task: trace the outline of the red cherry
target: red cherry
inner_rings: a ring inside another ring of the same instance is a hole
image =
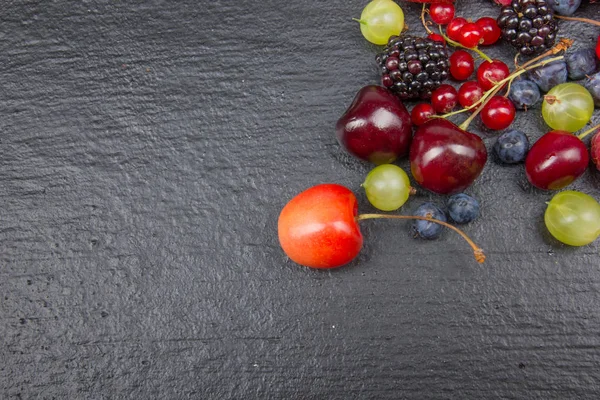
[[[483,33],[483,45],[490,45],[496,43],[499,39],[502,33],[502,32],[497,23],[496,19],[488,17],[482,17],[476,21],[476,24],[482,29]]]
[[[458,100],[460,105],[465,108],[469,107],[480,100],[483,96],[483,90],[477,81],[469,81],[462,84],[458,91]],[[473,107],[472,111],[475,111],[477,107]]]
[[[432,93],[431,100],[431,104],[437,113],[444,114],[449,112],[457,106],[458,102],[458,94],[455,88],[450,85],[446,84],[442,84],[436,89]]]
[[[557,190],[565,187],[570,184],[584,173],[589,162],[589,158],[587,149],[585,145],[577,136],[565,131],[551,131],[542,136],[530,149],[525,162],[526,175],[531,184],[538,188],[545,190]]]
[[[478,67],[477,74],[477,78],[480,85],[484,91],[490,90],[495,84],[508,77],[510,73],[508,66],[503,62],[498,60],[494,60],[491,62],[485,61]]]
[[[434,33],[430,33],[428,36],[428,38],[434,41],[445,43],[445,40],[443,36],[439,34]]]
[[[465,23],[461,28],[459,35],[459,42],[464,46],[468,48],[473,48],[479,45],[483,40],[483,31],[481,27],[475,23]]]
[[[512,102],[508,99],[502,96],[493,96],[488,102],[481,111],[481,119],[484,125],[489,129],[498,130],[504,129],[511,125],[515,117],[515,108]]]
[[[597,169],[600,170],[600,129],[593,137],[591,141],[591,153],[592,159]]]
[[[308,189],[294,197],[281,211],[278,222],[278,233],[280,243],[285,253],[296,263],[313,268],[333,268],[341,266],[349,262],[357,256],[364,241],[357,222],[358,206],[356,196],[348,189],[338,184],[321,184]]]
[[[440,25],[444,25],[449,23],[454,17],[455,11],[455,6],[449,3],[433,3],[430,7],[430,16],[433,22]]]
[[[455,41],[459,42],[461,37],[460,32],[463,26],[469,22],[466,19],[461,17],[456,18],[452,19],[446,28],[446,33],[449,38]]]
[[[474,71],[474,60],[472,56],[469,52],[462,50],[457,50],[452,53],[449,59],[450,65],[450,72],[453,78],[457,80],[462,81],[467,79],[471,76]]]
[[[414,125],[419,126],[423,124],[428,120],[434,115],[436,114],[434,107],[428,103],[420,103],[415,105],[411,112],[411,119]]]

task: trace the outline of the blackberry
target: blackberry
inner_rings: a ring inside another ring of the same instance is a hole
[[[439,87],[449,76],[449,58],[444,44],[427,38],[404,35],[390,37],[387,45],[382,52],[375,57],[382,75],[382,84],[395,93],[402,99],[429,99],[433,91]]]
[[[512,45],[518,49],[521,54],[526,55],[530,55],[542,52],[554,46],[558,29],[558,24],[554,17],[554,12],[552,8],[546,0],[513,0],[510,5],[502,7],[497,23],[502,30],[503,38]]]

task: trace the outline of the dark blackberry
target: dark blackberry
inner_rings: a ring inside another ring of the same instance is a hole
[[[444,80],[449,77],[449,61],[447,52],[444,44],[426,38],[403,35],[399,37],[395,36],[390,38],[387,45],[381,53],[376,56],[376,60],[382,75],[382,84],[394,92],[402,99],[427,99],[431,97],[432,91],[439,87]]]
[[[497,23],[502,30],[504,39],[516,48],[524,55],[530,55],[542,52],[553,47],[555,43],[558,26],[553,14],[554,12],[546,0],[513,0],[510,5],[502,7],[500,14],[497,19]]]

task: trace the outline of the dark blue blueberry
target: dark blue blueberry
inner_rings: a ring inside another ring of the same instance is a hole
[[[519,163],[524,161],[529,149],[529,140],[523,132],[517,130],[511,129],[499,136],[493,147],[493,150],[497,157],[502,163],[511,164]]]
[[[593,74],[597,69],[597,59],[595,49],[591,48],[587,48],[568,53],[565,58],[566,60],[568,71],[568,77],[572,80],[579,80],[584,78],[589,75]]]
[[[567,82],[568,75],[566,62],[562,61],[557,61],[538,68],[529,72],[529,79],[537,84],[541,91],[547,92],[555,86]]]
[[[591,94],[597,107],[600,107],[600,72],[599,72],[589,77],[591,78],[587,79],[589,80],[586,80],[585,86]]]
[[[540,100],[541,96],[538,86],[532,81],[527,79],[520,79],[513,81],[510,91],[509,96],[510,99],[518,109],[525,109],[530,108]]]
[[[450,197],[447,202],[448,214],[452,220],[459,224],[465,224],[473,221],[479,216],[480,208],[479,202],[474,198],[468,195],[460,193],[462,194],[457,194]]]
[[[437,239],[441,234],[443,227],[439,224],[423,220],[417,220],[412,224],[412,228],[411,230],[415,238],[420,238],[430,240]],[[415,213],[416,216],[425,216],[445,222],[448,222],[444,211],[431,202],[427,202],[418,207]]]
[[[569,16],[574,14],[581,4],[582,0],[548,0],[547,4],[557,13],[562,15]]]

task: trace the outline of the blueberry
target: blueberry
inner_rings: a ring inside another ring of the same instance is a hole
[[[585,86],[591,94],[597,107],[600,107],[600,72],[599,72],[589,77],[591,78],[587,79],[589,80],[586,80]]]
[[[597,61],[595,49],[591,48],[587,48],[568,53],[565,58],[566,58],[569,79],[574,80],[579,80],[584,78],[589,75],[593,74],[597,69]]]
[[[574,14],[581,4],[582,0],[548,0],[548,3],[553,10],[557,13],[562,15],[569,16]]]
[[[538,86],[533,81],[526,79],[520,79],[513,81],[510,91],[509,96],[510,99],[518,109],[526,109],[531,107],[539,101],[541,97],[540,91]]]
[[[479,216],[480,206],[478,201],[474,198],[465,194],[457,194],[450,197],[447,202],[448,212],[450,218],[459,224],[465,224],[473,221]]]
[[[529,72],[529,79],[537,84],[541,91],[546,92],[555,86],[567,82],[568,75],[566,62],[562,61],[557,61],[538,68]]]
[[[436,239],[440,236],[443,228],[440,224],[423,220],[417,220],[412,224],[412,228],[411,230],[415,238],[419,238],[431,240]],[[444,211],[434,204],[429,202],[426,202],[419,206],[415,213],[416,216],[425,216],[445,222],[448,222]]]
[[[497,157],[502,163],[511,164],[523,162],[529,149],[529,140],[523,132],[512,129],[499,136],[493,147],[493,150]]]

